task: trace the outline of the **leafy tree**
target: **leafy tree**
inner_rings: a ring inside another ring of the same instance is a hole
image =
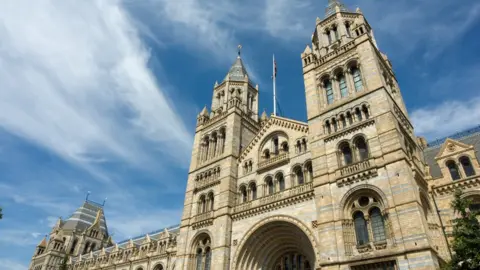
[[[462,269],[480,269],[480,225],[477,218],[478,212],[470,212],[469,207],[471,201],[461,197],[463,193],[458,188],[455,192],[454,199],[451,204],[457,216],[453,221],[454,226],[453,229],[453,238],[454,238],[452,246],[454,253],[450,262],[447,268],[453,270]]]

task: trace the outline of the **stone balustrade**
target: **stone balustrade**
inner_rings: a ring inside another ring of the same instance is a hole
[[[342,177],[357,173],[371,168],[372,166],[373,168],[373,159],[369,159],[362,161],[349,165],[340,168],[340,175],[338,176]]]
[[[207,220],[213,218],[213,211],[209,211],[204,213],[199,214],[194,217],[194,223],[195,223]]]
[[[288,161],[289,157],[288,151],[283,153],[279,154],[268,159],[260,162],[258,165],[258,169],[261,170],[283,162]]]

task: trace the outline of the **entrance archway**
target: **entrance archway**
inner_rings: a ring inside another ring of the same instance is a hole
[[[315,251],[311,241],[304,231],[294,224],[284,220],[276,220],[266,223],[257,228],[252,232],[241,246],[235,264],[235,269],[249,270],[253,269],[258,270],[313,270],[315,265]]]

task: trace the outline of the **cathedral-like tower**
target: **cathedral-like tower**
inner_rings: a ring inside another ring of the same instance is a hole
[[[205,265],[206,269],[228,269],[231,238],[231,216],[232,210],[235,205],[236,191],[236,181],[238,174],[237,160],[244,146],[248,144],[257,132],[260,126],[258,119],[258,86],[254,85],[250,79],[240,56],[240,50],[237,57],[221,84],[215,82],[210,112],[205,107],[198,116],[190,169],[188,179],[177,252],[177,268],[182,269],[192,269],[197,265]],[[209,226],[209,230],[203,229]]]
[[[430,200],[426,178],[427,170],[423,161],[423,150],[415,135],[391,64],[386,55],[379,51],[372,29],[360,10],[351,13],[339,0],[329,0],[324,19],[317,18],[311,46],[307,46],[301,55],[303,67],[308,121],[314,173],[314,184],[317,212],[317,232],[321,240],[318,261],[322,269],[336,269],[357,264],[367,259],[389,269],[396,269],[405,265],[414,266],[421,263],[420,269],[436,269],[447,255],[444,240],[438,227],[438,218],[433,212],[434,207]]]

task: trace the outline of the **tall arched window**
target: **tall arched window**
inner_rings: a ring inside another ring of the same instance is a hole
[[[202,250],[200,249],[198,249],[196,255],[196,270],[202,270]]]
[[[70,250],[70,254],[73,254],[75,250],[76,246],[78,242],[78,239],[75,238],[72,245]]]
[[[340,88],[341,97],[346,97],[348,94],[348,90],[346,82],[345,75],[343,73],[338,75],[339,88]]]
[[[447,166],[451,176],[452,180],[457,180],[461,178],[459,173],[458,168],[454,161],[450,160],[448,162],[447,160],[446,166]]]
[[[369,155],[367,145],[364,139],[365,138],[360,137],[355,140],[355,145],[356,149],[358,152],[358,157],[359,161],[362,161],[368,159]]]
[[[307,181],[309,182],[313,181],[313,170],[311,161],[310,161],[306,164],[307,176],[308,174]]]
[[[241,202],[243,203],[247,202],[248,198],[247,194],[247,190],[245,186],[241,186],[240,188],[241,198]]]
[[[274,193],[274,185],[273,181],[271,177],[268,177],[266,180],[267,187],[268,191],[269,196],[270,195]]]
[[[300,185],[304,184],[304,175],[301,167],[297,167],[294,169],[295,177],[296,175],[297,184]]]
[[[278,137],[274,137],[273,140],[274,151],[274,155],[278,155],[279,151],[279,142]]]
[[[360,69],[357,67],[353,67],[352,69],[352,73],[354,82],[355,90],[357,91],[361,91],[363,89],[363,85],[361,75]]]
[[[334,100],[334,95],[333,93],[332,82],[328,79],[324,81],[324,83],[326,94],[327,102],[328,104],[332,104]]]
[[[363,245],[369,242],[369,239],[367,225],[363,212],[358,211],[353,214],[355,230],[357,242],[358,245]]]
[[[362,108],[363,113],[365,117],[365,119],[369,119],[369,115],[370,117],[368,109],[366,105],[363,105]]]
[[[347,120],[349,125],[352,125],[353,124],[353,120],[352,116],[350,112],[347,112],[346,114]]]
[[[281,173],[277,175],[277,181],[279,186],[279,190],[282,191],[285,189],[285,183],[284,178],[282,173]]]
[[[202,195],[199,200],[198,211],[199,214],[202,213],[206,212],[206,200],[205,195]]]
[[[343,114],[340,116],[340,120],[342,127],[342,128],[346,128],[347,127],[347,123],[345,118]]]
[[[474,169],[472,165],[469,157],[464,156],[459,159],[459,160],[461,164],[463,169],[466,176],[467,177],[475,175],[475,173]]]
[[[330,134],[332,130],[331,131],[331,126],[329,121],[327,120],[325,124],[327,133]]]
[[[351,149],[348,143],[346,142],[345,142],[340,145],[340,150],[342,157],[343,164],[344,166],[349,165],[353,163],[353,158]]]
[[[257,188],[255,183],[251,183],[250,185],[251,199],[253,200],[257,199]]]
[[[205,259],[205,265],[204,270],[210,270],[211,262],[211,251],[210,247],[208,247],[206,248]]]
[[[164,270],[164,269],[163,265],[159,264],[160,265],[155,266],[154,270]]]
[[[384,220],[379,208],[375,207],[371,209],[370,213],[371,223],[374,240],[375,241],[382,241],[386,239],[385,227]]]
[[[213,193],[209,193],[208,197],[209,205],[208,210],[211,211],[214,209],[214,195]]]

